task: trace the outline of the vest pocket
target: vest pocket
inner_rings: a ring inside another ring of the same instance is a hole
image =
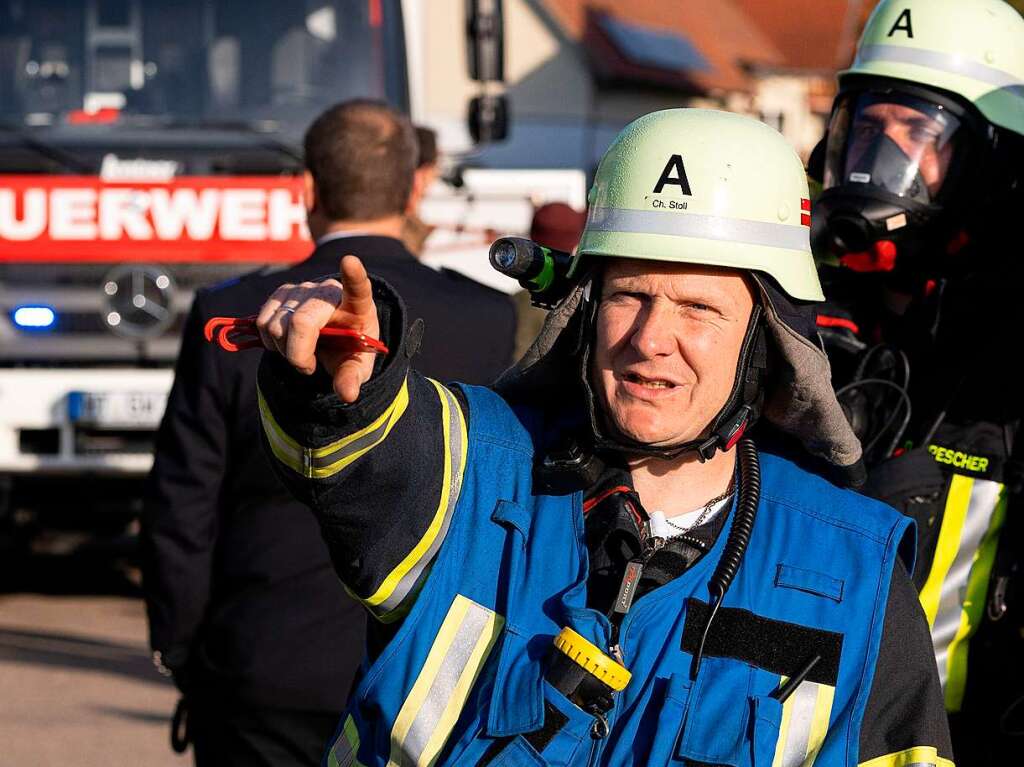
[[[517,736],[496,754],[493,760],[480,762],[481,767],[486,764],[492,767],[527,767],[531,765],[538,767],[546,767],[550,764],[542,758],[523,736]]]
[[[508,764],[533,763],[520,761],[526,757],[541,758],[545,764],[562,765],[570,764],[582,741],[588,741],[594,718],[579,708],[543,678],[541,663],[531,657],[528,638],[506,624],[497,665],[493,689],[489,694],[485,725],[454,764],[461,765],[489,765],[498,763],[498,758],[519,760]],[[504,752],[519,741],[524,741],[504,756]]]
[[[712,656],[703,658],[701,669],[687,704],[674,758],[683,762],[738,767],[747,764],[750,751],[750,688],[754,668],[732,659]]]
[[[550,765],[571,765],[581,746],[591,742],[590,733],[595,721],[594,717],[581,709],[544,679],[543,683],[544,693],[545,719],[543,728],[537,732],[528,734],[524,737],[532,743]]]
[[[783,711],[783,705],[776,699],[769,696],[758,696],[751,700],[753,723],[752,766],[757,767],[769,767],[773,764],[779,737]]]
[[[495,683],[491,696],[487,724],[487,735],[500,738],[531,731],[540,727],[544,716],[544,694],[542,690],[542,668],[540,663],[530,657],[528,639],[513,626],[506,623],[497,664]]]
[[[722,767],[746,767],[751,764],[751,719],[756,720],[752,728],[757,731],[756,715],[758,711],[748,695],[754,670],[744,664],[725,658],[705,657],[699,679],[692,683],[687,673],[673,674],[667,681],[663,703],[657,721],[651,751],[646,763],[652,767]],[[771,766],[778,730],[777,718],[773,728],[763,729],[767,761],[753,761],[754,767]],[[767,705],[761,716],[770,720],[771,708]],[[755,734],[753,749],[760,749]]]
[[[672,733],[678,733],[684,717],[691,684],[686,673],[673,674],[667,681],[664,700],[658,717],[651,749],[646,763],[654,767],[659,767],[663,765],[678,764],[674,759],[677,737],[668,737]]]
[[[590,742],[589,733],[595,719],[581,710],[545,681],[543,693],[543,722],[530,732],[496,737],[485,735],[482,727],[452,763],[454,767],[494,767],[498,765],[550,765],[554,767],[565,767],[572,764],[582,745]]]

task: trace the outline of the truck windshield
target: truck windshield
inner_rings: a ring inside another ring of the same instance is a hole
[[[174,0],[0,0],[0,121],[10,126],[66,125],[92,121],[103,114],[120,124],[247,124],[294,139],[327,106],[352,97],[381,98],[404,109],[406,98],[400,5],[392,0]]]

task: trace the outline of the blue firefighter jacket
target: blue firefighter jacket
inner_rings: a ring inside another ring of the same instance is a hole
[[[467,427],[449,391],[437,384],[447,421],[444,488],[429,540],[439,547],[396,634],[364,672],[323,763],[327,765],[715,765],[780,767],[857,765],[860,726],[871,687],[895,558],[913,559],[913,524],[891,508],[836,487],[780,457],[761,452],[762,492],[755,527],[745,558],[719,612],[696,680],[689,678],[695,633],[703,628],[708,581],[728,538],[720,534],[712,550],[682,575],[638,599],[620,625],[619,647],[633,680],[615,697],[606,738],[592,738],[594,717],[575,706],[543,679],[546,659],[558,630],[568,625],[602,649],[610,645],[607,617],[586,607],[587,564],[581,495],[538,495],[532,479],[535,437],[530,413],[517,412],[490,389],[463,388],[472,416]],[[771,695],[815,653],[823,658],[783,705]],[[408,578],[411,564],[367,604],[381,607]],[[543,739],[524,737],[541,730]]]

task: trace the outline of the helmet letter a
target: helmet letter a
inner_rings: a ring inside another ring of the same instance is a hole
[[[912,26],[911,12],[908,7],[901,12],[888,33],[886,37],[892,37],[898,31],[902,31],[906,33],[907,37],[912,39],[914,36]]]
[[[677,154],[673,154],[669,159],[652,193],[661,193],[663,189],[666,185],[676,185],[680,187],[680,192],[685,195],[692,195],[681,156]],[[677,174],[673,177],[673,171]]]

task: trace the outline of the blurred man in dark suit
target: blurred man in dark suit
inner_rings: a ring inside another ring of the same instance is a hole
[[[364,650],[365,612],[347,595],[337,579],[313,515],[279,484],[259,444],[256,377],[260,354],[227,354],[202,339],[203,324],[212,316],[246,316],[256,313],[267,294],[283,282],[299,283],[336,272],[343,255],[354,254],[407,298],[411,317],[421,317],[431,329],[414,364],[429,377],[489,382],[511,362],[515,319],[511,302],[503,295],[457,274],[422,266],[400,242],[404,215],[415,207],[416,136],[408,120],[383,104],[358,100],[331,108],[316,120],[305,135],[305,190],[309,229],[317,245],[308,259],[285,271],[261,271],[197,294],[186,325],[174,384],[157,441],[155,463],[149,479],[143,522],[144,583],[155,662],[171,673],[184,695],[197,765],[317,765],[335,727]]]

